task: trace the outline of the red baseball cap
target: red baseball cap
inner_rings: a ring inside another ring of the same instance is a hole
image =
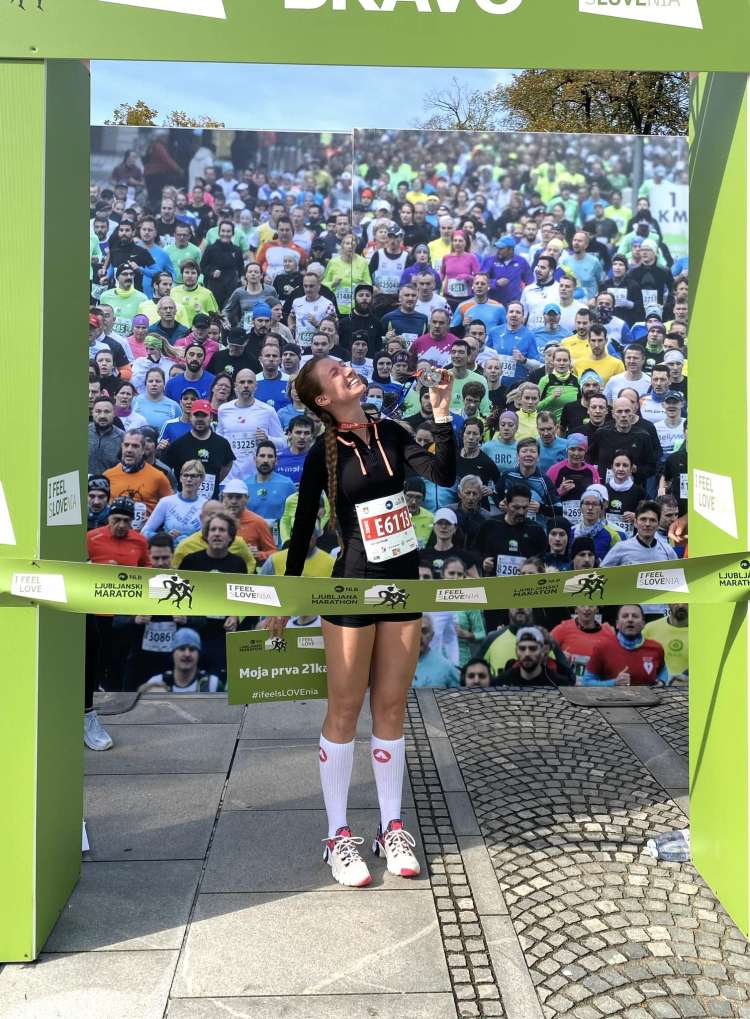
[[[192,405],[191,409],[191,413],[203,413],[210,416],[212,413],[212,407],[209,401],[200,399],[202,400],[195,400]]]
[[[95,314],[91,313],[88,319],[89,326],[95,327],[99,325],[99,319]]]

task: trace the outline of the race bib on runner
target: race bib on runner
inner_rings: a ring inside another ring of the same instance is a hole
[[[109,287],[105,284],[94,284],[91,288],[92,301],[98,301],[107,288]]]
[[[242,323],[242,327],[245,332],[251,332],[253,325],[253,313],[252,309],[245,312],[243,316]]]
[[[340,287],[335,292],[336,299],[339,307],[344,306],[348,307],[351,306],[353,292],[351,287]]]
[[[418,544],[411,517],[403,492],[388,496],[355,506],[368,562],[380,563],[417,550]]]
[[[573,524],[578,524],[581,520],[581,508],[579,500],[568,500],[562,502],[563,516]]]
[[[506,355],[496,355],[501,364],[501,376],[504,378],[510,378],[514,377],[516,370],[516,361],[512,356]]]
[[[607,523],[616,529],[626,534],[627,537],[632,537],[634,531],[633,524],[630,522],[625,520],[620,514],[614,513],[607,513],[605,517]]]
[[[568,655],[569,662],[576,678],[577,685],[580,685],[580,681],[585,673],[587,664],[591,656],[578,654]]]
[[[455,298],[468,296],[468,286],[466,281],[457,279],[448,279],[447,284],[447,294],[450,296]]]
[[[627,288],[611,287],[606,291],[613,296],[615,303],[615,307],[623,307],[627,299]]]
[[[516,576],[520,575],[520,568],[524,561],[524,557],[507,555],[500,555],[496,557],[496,576]]]
[[[145,503],[136,500],[135,505],[135,513],[133,521],[133,528],[136,530],[140,530],[147,519],[148,513],[147,507]]]
[[[658,291],[651,289],[644,289],[642,292],[642,296],[644,308],[647,308],[651,305],[655,305],[660,307],[660,303],[658,299]]]
[[[392,295],[397,294],[399,287],[400,277],[386,276],[381,276],[380,274],[376,274],[373,281],[378,288],[383,294]]]
[[[170,652],[173,648],[174,636],[176,632],[176,623],[168,621],[150,622],[145,625],[142,641],[142,650],[156,652]]]
[[[198,492],[199,496],[208,499],[213,499],[216,481],[216,475],[207,473],[201,484]]]
[[[119,317],[115,319],[113,326],[113,332],[120,335],[126,336],[130,334],[132,320],[128,318],[123,318]]]
[[[688,475],[685,473],[681,473],[680,476],[679,485],[680,499],[684,500],[688,498]]]
[[[244,461],[254,457],[255,453],[256,443],[255,435],[248,432],[229,433],[226,437],[237,460]]]

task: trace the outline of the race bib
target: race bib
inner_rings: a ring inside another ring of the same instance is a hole
[[[253,311],[252,309],[245,312],[243,316],[242,323],[242,327],[245,332],[251,332],[253,325]]]
[[[688,477],[687,473],[681,473],[680,476],[679,487],[680,499],[686,500],[688,497]]]
[[[92,301],[98,301],[107,288],[109,287],[105,284],[94,284],[91,288]]]
[[[562,509],[564,517],[569,520],[572,524],[577,525],[581,520],[581,508],[579,500],[568,500],[562,502]]]
[[[504,378],[511,378],[515,376],[516,368],[517,363],[513,357],[508,355],[496,355],[501,364],[501,376]]]
[[[301,329],[297,334],[297,338],[299,343],[303,348],[307,349],[311,346],[312,340],[315,334],[315,330],[307,328],[308,329]]]
[[[359,503],[355,506],[368,562],[375,563],[384,562],[416,550],[418,546],[411,516],[402,492],[365,503]]]
[[[447,295],[455,298],[468,296],[468,286],[466,281],[457,279],[447,279]]]
[[[590,656],[578,654],[571,655],[568,655],[569,662],[576,678],[577,685],[580,685],[580,681],[585,673]]]
[[[198,493],[199,497],[202,497],[206,499],[213,499],[216,481],[216,476],[213,474],[207,474],[201,483]]]
[[[644,308],[647,308],[651,305],[661,306],[658,297],[658,291],[651,289],[642,289],[642,296]]]
[[[254,434],[247,432],[230,433],[226,437],[237,460],[244,461],[254,457],[256,445],[256,439]]]
[[[619,531],[625,533],[627,537],[632,537],[634,532],[634,528],[632,523],[624,519],[620,514],[614,513],[607,513],[605,517],[607,523]]]
[[[620,307],[624,306],[627,299],[627,288],[611,287],[607,291],[611,296],[612,294],[615,303],[615,307]]]
[[[113,327],[113,332],[120,335],[126,336],[130,335],[132,319],[128,318],[117,317],[114,322]]]
[[[339,307],[343,306],[348,307],[352,305],[352,296],[353,292],[351,287],[341,287],[335,290],[336,299]]]
[[[146,504],[137,500],[135,503],[135,513],[133,521],[133,528],[136,530],[140,530],[147,519],[148,511]]]
[[[507,555],[500,555],[496,557],[496,576],[516,576],[520,575],[520,568],[524,561],[524,557]]]
[[[160,622],[150,622],[145,625],[142,641],[142,650],[156,652],[171,652],[173,648],[174,636],[176,632],[176,623],[169,621],[164,621]]]

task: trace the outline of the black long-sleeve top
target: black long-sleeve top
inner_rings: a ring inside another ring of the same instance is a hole
[[[373,563],[367,561],[356,511],[356,504],[403,492],[405,477],[418,474],[442,486],[454,485],[456,474],[456,441],[451,423],[433,426],[435,453],[431,454],[415,442],[413,438],[401,425],[386,419],[374,423],[369,430],[370,446],[354,431],[338,432],[338,486],[336,512],[342,539],[342,550],[334,565],[333,576],[360,578],[417,579],[419,555],[417,550],[385,562]],[[287,556],[286,575],[301,576],[316,520],[321,495],[328,487],[324,440],[320,436],[307,455],[301,478],[298,503]]]

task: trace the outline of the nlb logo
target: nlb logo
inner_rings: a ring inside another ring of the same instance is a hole
[[[597,14],[627,19],[702,30],[703,25],[697,0],[579,0],[579,12]]]
[[[102,0],[102,2],[115,3],[122,5],[179,14],[202,16],[220,19],[226,19],[226,15],[223,0]]]
[[[483,12],[494,15],[504,15],[516,11],[524,0],[284,0],[284,8],[290,10],[314,10],[326,7],[331,10],[341,12],[358,8],[367,12],[386,13],[395,11],[398,5],[399,10],[411,9],[419,13],[428,13],[455,14],[461,7],[466,8],[472,3]]]

